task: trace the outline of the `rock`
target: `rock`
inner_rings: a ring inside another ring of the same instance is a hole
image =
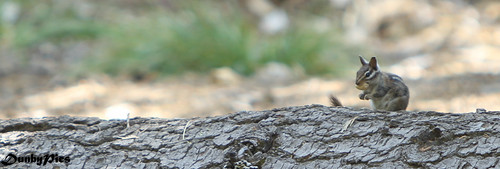
[[[213,70],[210,74],[210,79],[212,83],[220,85],[224,85],[228,86],[233,85],[237,85],[241,82],[242,78],[241,76],[230,68],[228,67],[223,67]]]
[[[18,4],[12,1],[4,1],[4,3],[0,4],[1,12],[2,21],[4,22],[13,24],[18,19],[20,12],[20,8]]]
[[[117,119],[124,120],[130,117],[131,114],[135,112],[135,109],[133,105],[125,103],[121,103],[117,104],[107,107],[105,111],[105,115],[107,119]]]
[[[261,19],[259,26],[260,30],[265,33],[270,34],[275,34],[281,32],[282,32],[288,28],[289,24],[289,19],[287,14],[285,10],[280,9],[276,9],[271,12],[267,14],[262,18]]]
[[[275,6],[272,1],[266,0],[245,0],[243,2],[246,8],[249,12],[258,17],[260,21],[258,26],[260,30],[264,33],[269,34],[274,34],[285,31],[289,26],[289,20],[288,15],[286,11]]]
[[[271,62],[269,63],[268,63],[263,67],[257,70],[257,71],[254,77],[256,81],[266,86],[279,85],[286,85],[291,83],[299,79],[300,74],[295,72],[295,71],[285,64],[277,62]]]

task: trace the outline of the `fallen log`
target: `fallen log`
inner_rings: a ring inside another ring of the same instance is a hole
[[[463,114],[443,113],[429,111],[413,112],[408,111],[388,112],[316,105],[279,108],[265,111],[244,111],[217,117],[182,119],[131,118],[129,128],[126,121],[114,120],[104,120],[88,117],[72,117],[66,116],[35,119],[20,119],[0,120],[0,165],[16,168],[48,167],[77,168],[226,168],[354,168],[376,167],[383,168],[500,168],[499,156],[500,152],[500,111],[481,111]]]

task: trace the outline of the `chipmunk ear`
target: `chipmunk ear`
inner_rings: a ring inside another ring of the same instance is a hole
[[[368,61],[364,59],[361,55],[359,55],[360,61],[362,65],[367,65],[368,63]]]
[[[373,57],[370,59],[369,66],[376,71],[380,70],[379,69],[379,67],[376,57]]]

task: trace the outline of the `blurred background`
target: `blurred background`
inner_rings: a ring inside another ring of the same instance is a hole
[[[329,105],[328,98],[330,94],[336,95],[346,107],[369,107],[369,103],[358,99],[359,90],[354,87],[355,73],[360,66],[358,55],[368,57],[377,56],[382,70],[400,75],[410,88],[411,96],[408,110],[429,110],[445,112],[475,112],[477,108],[500,111],[500,1],[490,0],[238,0],[231,1],[219,0],[187,1],[165,0],[51,0],[25,1],[21,0],[1,0],[0,8],[0,118],[39,117],[65,115],[107,118],[123,117],[123,113],[130,112],[131,116],[177,118],[214,116],[247,110],[264,110],[278,107],[311,104]]]

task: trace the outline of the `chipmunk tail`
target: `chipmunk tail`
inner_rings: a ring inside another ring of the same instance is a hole
[[[332,95],[330,95],[329,99],[330,97],[330,102],[332,106],[337,107],[342,107],[342,106],[341,102],[337,99],[338,98]]]

